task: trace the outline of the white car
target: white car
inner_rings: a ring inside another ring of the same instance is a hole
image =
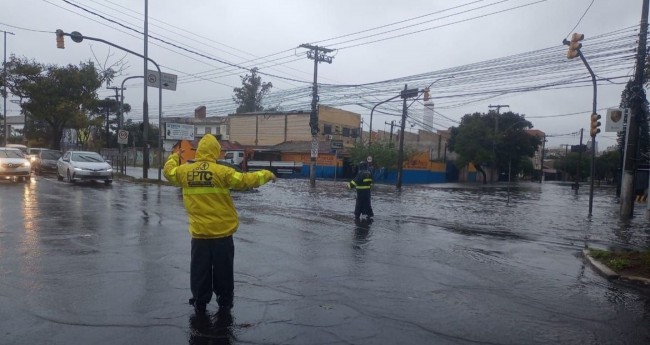
[[[19,148],[0,147],[0,177],[7,179],[19,179],[25,182],[29,182],[31,177],[31,165],[28,159],[27,159]]]
[[[106,185],[112,184],[113,178],[113,170],[110,164],[104,160],[102,156],[95,152],[85,151],[68,151],[57,161],[57,177],[60,182],[65,178],[71,183],[81,180],[103,180]]]

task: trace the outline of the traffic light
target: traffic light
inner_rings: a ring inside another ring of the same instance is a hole
[[[424,89],[423,96],[424,101],[426,101],[430,100],[430,91],[429,87],[428,87]]]
[[[56,40],[57,48],[62,49],[64,49],[65,48],[64,43],[64,33],[62,30],[58,29],[56,31]]]
[[[569,50],[568,48],[567,57],[568,59],[572,59],[578,56],[579,56],[582,45],[580,42],[584,39],[584,34],[574,33],[573,32],[570,42],[568,42]]]
[[[600,134],[600,128],[601,123],[599,120],[601,119],[601,115],[595,114],[595,113],[591,115],[591,124],[590,133],[591,137],[595,137],[599,132]]]

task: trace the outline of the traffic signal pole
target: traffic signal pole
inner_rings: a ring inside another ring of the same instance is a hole
[[[569,49],[567,53],[567,58],[572,59],[579,56],[580,58],[587,69],[591,77],[593,86],[593,90],[592,113],[590,117],[591,121],[591,125],[590,134],[592,139],[591,152],[590,193],[589,194],[589,210],[588,215],[592,217],[593,201],[593,195],[595,171],[596,135],[600,132],[598,119],[600,119],[600,115],[596,114],[597,104],[597,84],[595,75],[581,51],[582,44],[580,43],[584,38],[584,34],[573,33],[570,41],[564,39],[563,44],[568,45]]]
[[[578,55],[591,75],[593,87],[593,96],[591,120],[591,128],[590,132],[591,138],[591,158],[590,181],[589,204],[589,210],[588,215],[592,217],[593,201],[593,197],[595,173],[596,141],[596,136],[600,131],[599,127],[601,123],[597,120],[601,117],[596,113],[597,109],[597,84],[595,75],[584,56],[579,50]]]

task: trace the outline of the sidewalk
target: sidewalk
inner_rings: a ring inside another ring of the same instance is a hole
[[[135,167],[131,166],[127,166],[126,169],[126,173],[125,175],[136,178],[143,178],[143,168],[140,166]],[[158,172],[159,174],[158,168],[150,168],[147,172],[148,175],[147,178],[153,180],[158,180]],[[162,174],[162,170],[161,173],[161,180],[167,181],[166,180]]]

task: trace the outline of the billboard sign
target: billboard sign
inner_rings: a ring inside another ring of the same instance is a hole
[[[183,124],[171,123],[165,123],[165,140],[194,140],[194,125]]]

